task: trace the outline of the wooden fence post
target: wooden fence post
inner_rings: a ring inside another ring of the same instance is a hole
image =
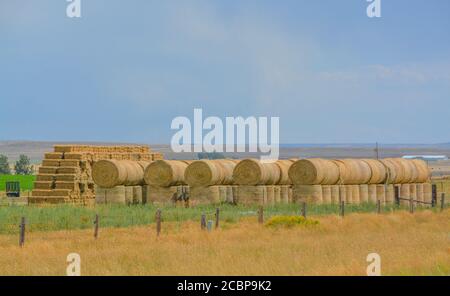
[[[437,186],[436,184],[432,184],[432,207],[436,207],[437,201]]]
[[[219,219],[220,209],[218,208],[216,208],[215,219],[215,228],[217,229],[219,226]]]
[[[395,205],[398,207],[400,207],[400,186],[396,185],[394,188]]]
[[[94,222],[94,238],[97,239],[98,237],[99,222],[99,218],[98,214],[96,214]]]
[[[414,213],[414,206],[413,199],[414,198],[410,197],[409,202],[410,213]]]
[[[157,236],[159,236],[161,231],[161,210],[159,209],[157,209],[156,214],[156,228]]]
[[[445,206],[445,193],[442,193],[441,196],[441,206],[440,210],[443,211]]]
[[[380,214],[381,212],[381,202],[378,198],[377,203],[377,214]]]
[[[201,230],[205,230],[206,228],[206,215],[204,214],[202,214],[201,219]]]
[[[24,246],[25,240],[25,217],[22,217],[21,220],[21,222],[19,226],[20,227],[19,242],[19,246],[22,247]]]
[[[341,200],[339,208],[340,212],[340,216],[343,217],[344,217],[345,213],[345,202]]]
[[[259,224],[263,224],[264,222],[264,211],[263,206],[260,206],[259,210],[258,211],[258,222]]]
[[[301,213],[301,215],[304,216],[302,217],[306,219],[306,202],[302,202]]]

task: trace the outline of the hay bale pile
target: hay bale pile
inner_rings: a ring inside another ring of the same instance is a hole
[[[252,203],[273,205],[279,203],[288,203],[292,201],[292,183],[289,177],[289,170],[291,166],[298,159],[283,160],[279,160],[275,162],[262,162],[256,159],[244,159],[237,164],[234,169],[232,178],[234,183],[237,187],[235,198],[235,203],[240,203],[245,204]]]
[[[395,198],[395,187],[399,187],[401,198],[411,198],[421,201],[426,200],[427,185],[430,184],[430,171],[426,162],[419,160],[410,160],[399,158],[389,158],[380,160],[370,159],[348,159],[330,160],[316,159],[300,159],[290,166],[289,176],[293,184],[294,201],[313,201],[317,203],[336,203],[340,200],[350,203],[375,203],[378,199],[383,203],[393,203]],[[334,197],[330,197],[330,192],[334,192]],[[337,199],[335,195],[340,192]]]
[[[281,160],[269,163],[254,159],[235,160],[229,159],[205,160],[163,160],[160,155],[151,153],[148,147],[144,146],[95,147],[91,146],[56,146],[55,151],[47,154],[39,173],[30,202],[67,202],[84,204],[95,199],[97,203],[139,204],[146,203],[179,203],[185,206],[220,203],[274,205],[279,203],[306,202],[322,204],[330,204],[342,201],[349,203],[375,203],[379,200],[383,203],[394,203],[394,191],[399,187],[400,197],[407,198],[412,197],[420,201],[427,201],[431,199],[430,171],[426,163],[420,160],[412,160],[389,158],[380,160],[370,159],[343,159],[333,160],[316,158]]]
[[[53,152],[46,153],[42,165],[39,169],[31,196],[28,200],[30,204],[61,203],[81,204],[83,205],[92,204],[95,200],[95,192],[93,174],[92,170],[95,163],[105,160],[109,161],[106,166],[113,167],[115,162],[144,163],[163,158],[161,154],[151,152],[149,147],[140,145],[110,146],[70,145],[56,145]],[[112,176],[116,183],[118,179],[124,178],[123,172],[124,168],[120,167]],[[102,177],[105,182],[109,182],[107,175]],[[130,177],[125,177],[134,180],[130,172]],[[129,164],[125,165],[127,172]]]
[[[234,197],[232,186],[234,184],[233,175],[234,170],[239,161],[231,159],[217,159],[215,160],[199,160],[191,162],[187,167],[184,174],[184,179],[186,183],[190,188],[189,205],[195,205],[208,203],[227,202],[233,203],[235,198]]]
[[[180,185],[185,185],[186,183],[184,179],[186,167],[193,161],[175,160],[158,160],[153,162],[145,168],[144,177],[145,183],[150,185],[162,187],[166,187]]]

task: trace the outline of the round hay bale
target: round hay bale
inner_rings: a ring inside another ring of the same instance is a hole
[[[425,202],[430,203],[432,202],[432,184],[430,183],[424,183],[423,186],[423,193],[424,197],[423,197]]]
[[[362,160],[358,159],[341,159],[339,160],[334,160],[334,163],[338,166],[340,178],[339,181],[340,184],[352,185],[367,184],[371,178],[372,174],[371,168],[368,163]]]
[[[125,201],[127,205],[129,205],[133,204],[133,187],[135,186],[125,186]]]
[[[238,204],[249,205],[264,205],[264,203],[266,199],[266,186],[253,186],[243,185],[241,186],[237,186],[237,202]]]
[[[409,183],[413,181],[416,178],[417,174],[417,169],[412,162],[409,161],[404,159],[398,158],[392,158],[388,160],[390,160],[395,164],[397,165],[397,174],[399,177],[396,183]]]
[[[339,194],[338,203],[343,201],[346,202],[347,194],[347,185],[339,185]]]
[[[237,164],[234,168],[232,178],[235,184],[242,185],[271,185],[278,184],[281,175],[280,172],[280,167],[275,163],[264,163],[256,159],[244,159]]]
[[[405,182],[411,183],[415,183],[416,181],[419,177],[419,171],[418,169],[412,160],[402,159],[401,160],[402,164],[406,167],[407,174],[405,174],[405,178],[410,178]]]
[[[277,184],[282,185],[289,185],[293,183],[289,177],[289,170],[292,164],[297,160],[290,159],[288,160],[278,160],[276,163],[278,166],[280,170],[280,178]]]
[[[333,204],[337,204],[339,203],[340,185],[331,185],[331,203]]]
[[[359,204],[361,203],[360,194],[360,189],[359,185],[350,185],[352,192],[352,204]]]
[[[290,186],[284,185],[282,185],[280,191],[281,199],[281,203],[286,204],[287,204],[291,201],[289,201],[289,196]]]
[[[226,203],[233,204],[234,202],[233,190],[233,186],[226,186]]]
[[[237,160],[222,159],[220,160],[200,160],[192,162],[186,169],[184,174],[186,183],[191,186],[197,187],[201,186],[226,185],[231,185],[233,182],[233,171],[236,165]]]
[[[95,162],[92,168],[92,176],[95,184],[101,187],[106,188],[110,188],[121,185],[125,185],[129,186],[143,184],[143,170],[139,163],[134,161],[122,160],[101,160],[96,162]]]
[[[145,171],[147,167],[151,162],[152,161],[137,161],[137,162],[141,167],[143,170],[144,171]]]
[[[121,183],[124,182],[127,176],[127,173],[123,167],[119,163],[119,161],[115,160],[101,160],[94,163],[92,170],[92,176],[95,184],[103,188],[112,188]]]
[[[322,204],[323,200],[322,199],[322,186],[320,185],[297,185],[293,186],[293,202],[295,203],[299,203],[303,202],[317,204]]]
[[[386,168],[384,164],[378,160],[372,159],[363,159],[363,161],[367,163],[369,166],[371,170],[371,177],[369,181],[367,182],[370,184],[381,184],[385,182],[387,177],[387,173]]]
[[[377,184],[369,184],[368,187],[368,201],[375,204],[377,201]]]
[[[338,184],[343,185],[347,185],[346,181],[347,182],[351,178],[350,174],[350,170],[348,170],[345,164],[342,160],[334,159],[336,160],[331,160],[337,165],[339,172],[339,177]]]
[[[359,189],[360,203],[367,203],[369,202],[369,198],[368,185],[366,184],[361,184],[360,186],[359,184]]]
[[[420,183],[424,183],[430,180],[430,173],[431,173],[427,163],[425,161],[418,159],[414,159],[410,161],[415,165],[418,172],[417,178],[416,178],[415,182]]]
[[[390,184],[399,184],[402,178],[402,175],[400,175],[401,169],[402,168],[398,168],[398,165],[390,160],[391,159],[383,159],[379,161],[385,166],[385,167],[387,175],[386,178],[386,182]]]
[[[293,187],[289,186],[288,191],[288,203],[293,203],[294,201]]]
[[[166,187],[181,185],[186,184],[184,180],[184,174],[187,167],[190,161],[171,160],[156,160],[147,166],[144,173],[144,177],[145,183],[153,186]]]
[[[281,186],[274,186],[274,196],[275,204],[279,204],[281,201]]]
[[[350,204],[353,203],[353,190],[352,185],[345,185],[345,202],[346,204]]]
[[[426,201],[424,199],[424,185],[423,183],[420,183],[416,184],[417,188],[416,187],[417,200],[418,200],[422,202]],[[422,206],[424,204],[417,204]]]
[[[143,202],[143,193],[142,186],[133,186],[133,204],[142,204]]]
[[[233,184],[233,173],[234,169],[239,162],[239,160],[229,159],[224,159],[222,160],[218,160],[214,161],[217,167],[221,169],[222,173],[222,179],[218,181],[219,182],[215,184],[219,184],[228,185]]]
[[[227,187],[229,186],[218,186],[219,188],[219,198],[220,202],[226,202],[227,200]]]
[[[233,185],[232,188],[232,194],[233,200],[232,202],[235,206],[238,202],[238,196],[239,186],[237,186]]]
[[[385,203],[386,199],[386,188],[384,184],[378,184],[377,186],[376,184],[377,194],[377,200],[378,200],[383,204]]]
[[[385,199],[386,203],[394,203],[395,197],[395,189],[393,184],[387,184],[386,187]]]
[[[130,186],[139,185],[144,183],[144,173],[143,169],[139,163],[136,161],[123,160],[119,161],[125,169],[127,174],[126,180],[123,184],[123,185]]]
[[[322,185],[322,198],[323,204],[331,204],[332,202],[332,196],[331,189],[331,185]]]
[[[292,164],[289,170],[289,176],[291,180],[294,184],[301,185],[333,185],[337,183],[339,179],[339,169],[338,165],[334,162],[329,160],[316,158],[310,159],[303,159],[299,160]]]
[[[405,199],[409,199],[410,197],[410,184],[401,184],[400,189],[400,197]],[[409,205],[409,201],[405,200],[401,200],[400,203],[402,205]]]
[[[209,186],[207,187],[190,187],[190,190],[189,205],[192,206],[211,204],[216,204],[220,203],[220,195],[219,188],[222,186]]]
[[[112,188],[108,188],[105,190],[105,194],[106,204],[126,204],[126,193],[125,186],[117,186]]]
[[[269,185],[267,186],[266,187],[266,198],[265,203],[268,205],[273,206],[275,203],[275,198],[274,193],[275,195],[274,186],[270,185]]]
[[[417,200],[417,184],[413,183],[411,184],[409,184],[410,188],[410,196],[413,200]]]

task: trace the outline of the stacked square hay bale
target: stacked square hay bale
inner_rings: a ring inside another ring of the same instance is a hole
[[[56,145],[53,152],[46,153],[38,172],[32,193],[28,201],[31,204],[50,204],[61,203],[80,204],[85,205],[90,204],[94,201],[95,197],[94,183],[92,177],[92,167],[96,161],[105,159],[122,160],[150,161],[162,158],[161,153],[151,153],[148,146],[135,145],[119,146],[101,146],[79,145]]]
[[[409,160],[397,158],[392,158],[379,160],[371,159],[350,159],[332,160],[313,158],[297,160],[289,169],[289,176],[293,184],[293,196],[295,202],[313,202],[319,204],[337,203],[341,201],[354,204],[367,203],[375,203],[379,200],[382,204],[394,202],[397,189],[401,198],[412,198],[420,202],[431,202],[431,195],[430,172],[426,162],[419,160]]]

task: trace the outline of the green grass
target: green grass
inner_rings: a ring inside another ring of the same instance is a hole
[[[155,222],[155,215],[157,207],[152,205],[130,206],[121,206],[103,205],[92,208],[66,205],[46,207],[12,205],[0,207],[0,234],[10,234],[18,232],[18,227],[21,217],[26,217],[27,225],[27,231],[49,231],[92,228],[95,215],[99,215],[101,227],[126,227],[151,224]],[[201,206],[193,208],[185,208],[170,206],[161,207],[163,222],[198,221],[200,226],[201,215],[205,212],[207,220],[213,220],[216,207],[220,207],[220,221],[228,223],[236,223],[243,217],[257,217],[258,206],[236,206],[225,204],[215,206],[213,205]],[[295,204],[282,204],[275,206],[264,207],[264,217],[266,221],[273,216],[300,216],[300,206]],[[339,215],[339,207],[335,205],[309,205],[307,209],[307,216]],[[376,212],[376,206],[372,204],[363,204],[361,205],[346,205],[345,215],[356,212]],[[394,206],[387,206],[383,208],[383,212],[390,212],[394,210]]]
[[[21,191],[28,191],[33,189],[34,183],[36,176],[34,175],[1,175],[0,173],[0,191],[5,191],[5,183],[8,181],[19,181],[20,185]]]

